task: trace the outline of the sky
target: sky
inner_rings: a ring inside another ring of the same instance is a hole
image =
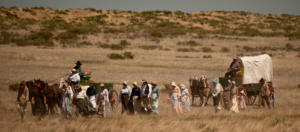
[[[0,6],[4,6],[8,7],[12,6],[23,7],[40,7],[40,6],[57,9],[67,9],[71,8],[75,9],[80,8],[110,9],[116,9],[126,11],[130,10],[135,11],[164,10],[175,11],[179,10],[185,12],[213,11],[244,11],[256,13],[273,14],[287,14],[300,15],[300,0],[0,0]]]

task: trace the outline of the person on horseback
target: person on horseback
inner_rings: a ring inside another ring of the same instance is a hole
[[[76,89],[74,88],[79,85],[80,81],[80,76],[76,69],[72,69],[71,74],[70,74],[68,79],[71,85],[72,89]]]
[[[233,61],[228,69],[228,71],[225,75],[226,78],[234,78],[235,77],[237,72],[240,70],[241,66],[240,62],[238,58],[234,58]]]
[[[78,74],[79,72],[80,77],[83,78],[81,67],[81,65],[82,65],[80,61],[78,61],[74,64],[76,64],[74,67],[74,68],[77,72]]]

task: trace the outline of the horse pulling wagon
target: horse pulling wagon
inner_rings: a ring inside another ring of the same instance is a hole
[[[253,104],[255,103],[258,96],[259,96],[262,85],[262,84],[258,82],[263,78],[264,79],[268,82],[272,82],[273,78],[273,71],[272,60],[270,56],[266,54],[262,54],[264,55],[254,56],[250,56],[242,57],[238,58],[239,63],[241,64],[241,68],[240,69],[237,73],[235,77],[231,78],[231,79],[236,81],[236,85],[237,87],[241,86],[245,88],[246,89],[248,98],[247,99],[247,104]],[[230,79],[225,77],[221,77],[220,76],[219,81],[223,87],[227,87],[228,85],[228,79]]]

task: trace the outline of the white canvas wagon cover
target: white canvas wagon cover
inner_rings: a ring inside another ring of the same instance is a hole
[[[266,54],[262,54],[264,55],[252,56],[248,56],[242,57],[240,58],[242,62],[244,67],[243,77],[242,81],[243,80],[242,84],[246,84],[257,83],[259,82],[261,78],[263,78],[267,81],[272,81],[273,79],[273,71],[272,60],[270,56]]]

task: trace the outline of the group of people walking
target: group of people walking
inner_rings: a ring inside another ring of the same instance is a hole
[[[159,112],[159,90],[158,90],[156,82],[152,82],[150,83],[146,80],[142,80],[142,84],[140,88],[137,82],[133,82],[133,85],[132,83],[133,89],[129,86],[127,81],[124,81],[122,85],[123,85],[120,91],[120,101],[122,105],[122,114],[127,113],[135,114],[142,113],[153,113],[158,114]]]
[[[247,106],[246,107],[248,97],[246,89],[242,85],[236,86],[236,82],[232,80],[229,79],[226,86],[223,88],[221,84],[219,83],[217,79],[213,79],[212,82],[211,93],[213,97],[213,102],[215,109],[216,113],[224,108],[228,110],[232,111],[236,113],[240,111],[241,110],[245,110]],[[274,93],[274,88],[271,83],[266,82],[263,78],[260,81],[261,86],[259,94],[259,101],[258,106],[261,107],[261,106],[271,108],[271,105],[270,100],[274,100],[273,101],[272,107],[274,107],[274,102],[275,98]]]
[[[122,107],[121,114],[151,114],[149,113],[159,114],[159,103],[160,93],[156,82],[149,82],[146,80],[142,80],[141,85],[138,85],[138,82],[133,82],[131,87],[126,80],[123,82],[118,97],[113,96],[108,90],[102,82],[100,85],[100,89],[96,89],[96,86],[91,82],[90,78],[91,73],[87,72],[82,72],[81,67],[81,63],[78,61],[73,69],[67,79],[61,79],[59,86],[61,93],[60,103],[59,103],[63,117],[68,119],[72,118],[73,112],[74,111],[76,115],[90,115],[97,114],[103,117],[108,116],[113,109],[112,104],[113,106],[118,99]],[[231,111],[236,112],[246,109],[247,95],[246,89],[241,84],[238,88],[235,81],[229,79],[226,86],[222,86],[217,79],[213,79],[210,91],[213,98],[213,102],[216,113],[224,108]],[[175,82],[171,82],[171,87],[168,98],[174,112],[178,114],[191,111],[190,105],[189,89],[183,84],[179,84],[179,87]],[[21,118],[24,119],[25,112],[27,101],[36,102],[42,102],[39,104],[46,104],[46,99],[43,93],[40,98],[30,98],[28,89],[25,81],[21,81],[17,99],[18,103],[18,109],[21,115]],[[270,107],[270,99],[275,100],[274,91],[274,87],[269,82],[269,85],[263,78],[260,82],[262,85],[260,93],[260,98],[259,105],[266,107],[266,106]],[[76,110],[73,111],[74,106],[76,106]],[[39,83],[37,87],[41,87]]]

